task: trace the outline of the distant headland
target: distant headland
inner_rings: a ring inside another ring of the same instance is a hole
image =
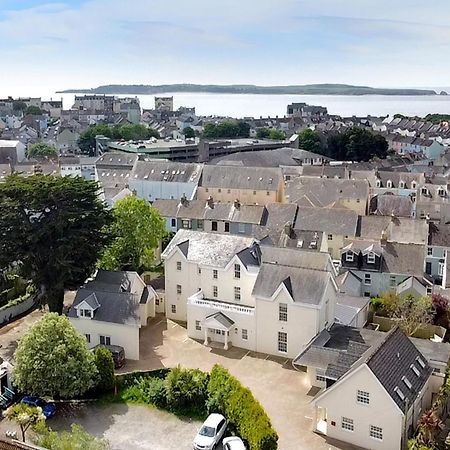
[[[423,96],[448,95],[444,91],[439,93],[430,89],[389,88],[376,88],[365,86],[358,86],[342,84],[318,84],[277,86],[237,85],[212,85],[190,84],[168,84],[166,85],[105,85],[94,88],[86,89],[69,89],[57,92],[61,93],[100,94],[134,95],[157,94],[170,92],[171,93],[212,93],[235,94],[258,94],[275,95],[279,94],[300,95],[381,95],[404,96]]]

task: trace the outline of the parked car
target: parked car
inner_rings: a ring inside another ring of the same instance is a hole
[[[222,446],[223,444],[223,450],[246,450],[246,448],[243,442],[240,437],[234,436],[230,437],[228,437],[223,439]]]
[[[92,349],[93,351],[97,348],[100,347],[104,347],[108,349],[111,353],[113,358],[115,369],[119,369],[125,365],[125,354],[124,349],[122,346],[112,345],[107,345],[99,344]]]
[[[198,432],[194,440],[194,445],[193,443],[194,450],[213,450],[219,443],[224,434],[227,427],[227,420],[220,414],[214,413],[209,415]]]
[[[42,399],[38,397],[30,396],[26,396],[22,398],[21,403],[23,403],[29,406],[34,407],[41,407],[44,415],[47,419],[54,416],[56,413],[56,405],[53,403],[48,403]]]

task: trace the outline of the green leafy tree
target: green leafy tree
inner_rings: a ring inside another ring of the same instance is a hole
[[[226,121],[218,124],[208,123],[204,128],[203,137],[208,139],[225,138],[230,138],[249,137],[250,127],[245,121]]]
[[[98,372],[98,376],[97,387],[100,391],[109,391],[113,389],[115,384],[114,367],[114,363],[113,358],[111,352],[107,348],[103,347],[98,347],[95,351],[95,364]]]
[[[48,428],[43,424],[39,424],[36,428],[37,435],[36,444],[44,448],[51,450],[73,450],[77,449],[84,450],[106,450],[110,448],[108,442],[103,439],[99,439],[85,431],[82,426],[75,424],[71,424],[71,431],[56,432]]]
[[[112,223],[112,214],[98,198],[98,184],[78,177],[56,177],[49,175],[37,175],[26,178],[14,175],[7,178],[5,183],[0,183],[0,267],[8,267],[14,263],[18,263],[18,269],[23,278],[32,280],[39,292],[39,300],[47,303],[51,311],[61,313],[63,308],[64,290],[77,288],[92,274],[101,251],[109,241],[108,230],[104,227]]]
[[[299,138],[299,148],[308,151],[315,153],[324,154],[324,146],[321,138],[318,132],[309,128],[305,129],[298,134]]]
[[[15,355],[15,364],[13,372],[13,381],[15,385],[22,392],[32,395],[56,398],[71,398],[82,395],[96,385],[98,372],[95,363],[94,355],[87,347],[85,338],[77,332],[66,316],[60,316],[55,313],[48,313],[38,322],[32,326],[29,330],[20,340]]]
[[[159,245],[165,233],[164,221],[157,210],[145,200],[132,195],[118,201],[113,208],[114,221],[110,229],[111,233],[114,237],[113,241],[104,251],[99,263],[100,268],[108,270],[131,270],[140,272],[141,271],[150,268],[154,261],[154,251]]]
[[[80,134],[77,144],[82,152],[88,154],[92,154],[95,149],[96,143],[95,138],[97,135],[101,135],[112,138],[112,127],[104,124],[96,124],[98,125],[91,126],[85,131]]]
[[[368,161],[375,157],[380,158],[386,158],[388,151],[388,144],[384,136],[377,134],[365,129],[357,127],[353,127],[342,133],[335,133],[328,136],[327,142],[327,146],[323,153],[330,158],[338,160]]]
[[[258,130],[257,128],[256,137],[259,139],[265,139],[269,138],[270,130],[267,128],[259,128]]]
[[[40,142],[33,144],[28,148],[27,153],[28,158],[39,158],[53,156],[57,156],[58,154],[58,150],[53,146],[43,142]]]
[[[36,106],[31,105],[26,108],[25,113],[26,115],[30,114],[31,115],[41,115],[42,113],[41,109],[40,108]]]
[[[21,112],[23,113],[27,108],[27,106],[25,102],[21,101],[14,101],[13,104],[13,111],[16,112]]]
[[[193,128],[191,127],[185,127],[182,132],[182,133],[186,139],[190,139],[195,138],[195,132]]]
[[[22,403],[18,403],[18,404],[11,406],[4,412],[4,416],[9,420],[16,422],[20,429],[21,433],[22,441],[25,442],[26,436],[25,437],[26,432],[30,427],[35,426],[39,423],[45,423],[45,417],[40,407],[31,407],[27,405]]]

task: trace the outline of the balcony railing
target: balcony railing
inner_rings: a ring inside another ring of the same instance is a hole
[[[235,304],[213,300],[203,298],[203,293],[200,292],[195,294],[188,298],[188,304],[204,307],[226,312],[231,312],[249,315],[254,315],[255,308],[253,307],[243,306]]]

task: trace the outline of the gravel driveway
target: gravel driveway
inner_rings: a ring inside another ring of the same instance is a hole
[[[48,425],[55,430],[69,430],[72,423],[80,424],[90,433],[100,437],[105,437],[109,442],[112,450],[192,450],[192,443],[200,423],[192,420],[182,420],[171,414],[160,410],[144,406],[120,404],[100,405],[88,403],[73,407],[65,406],[63,410],[59,410],[56,417],[48,421]]]

